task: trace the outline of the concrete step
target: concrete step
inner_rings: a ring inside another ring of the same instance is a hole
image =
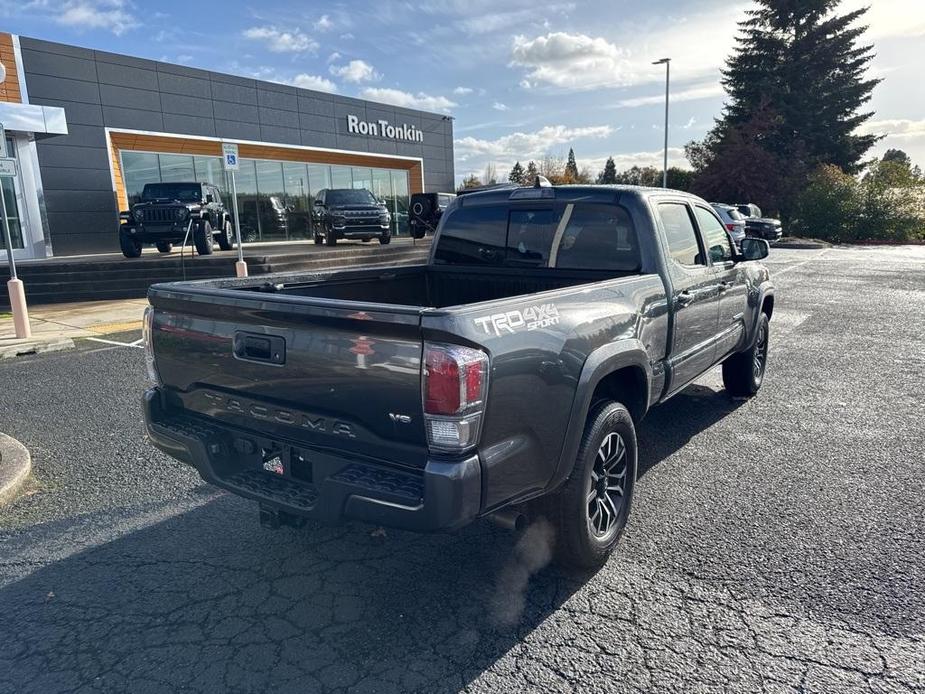
[[[181,265],[179,254],[130,259],[105,257],[98,259],[59,259],[33,263],[23,263],[19,268],[19,275],[25,284],[28,301],[33,305],[66,302],[132,298],[144,298],[150,285],[160,282],[203,279],[234,276],[235,255],[231,254],[186,257]],[[405,243],[382,247],[377,244],[352,245],[344,248],[322,248],[315,251],[273,254],[245,255],[250,275],[256,276],[274,273],[290,273],[302,271],[318,271],[346,267],[369,267],[426,263],[429,244],[410,245]],[[8,306],[7,292],[1,291],[0,305]],[[5,283],[5,268],[0,268],[0,282]]]

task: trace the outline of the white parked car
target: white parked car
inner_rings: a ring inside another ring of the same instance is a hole
[[[720,203],[710,203],[721,219],[736,246],[739,246],[741,242],[746,236],[746,225],[745,218],[740,211],[731,205]]]

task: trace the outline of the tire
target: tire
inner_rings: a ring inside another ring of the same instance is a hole
[[[194,243],[196,250],[199,255],[211,255],[213,252],[213,247],[214,241],[212,227],[208,220],[204,220],[193,230]]]
[[[126,258],[139,258],[142,252],[142,244],[138,241],[120,230],[119,238],[121,251]]]
[[[337,243],[337,239],[334,231],[329,229],[325,235],[325,245],[330,246],[335,246]]]
[[[766,369],[768,352],[769,336],[769,319],[766,313],[762,312],[759,319],[756,337],[750,348],[744,351],[732,355],[722,363],[722,374],[725,387],[730,395],[738,397],[749,397],[755,395],[761,387]]]
[[[378,238],[380,245],[388,245],[391,241],[391,234],[387,233],[380,236]]]
[[[173,244],[170,242],[161,241],[156,243],[156,247],[159,252],[165,254],[170,253],[172,250]]]
[[[562,568],[583,570],[599,568],[605,563],[622,536],[630,511],[637,471],[637,440],[633,420],[625,406],[618,402],[604,401],[594,406],[589,414],[573,470],[568,480],[559,490],[545,499],[543,513],[556,529],[555,560]],[[606,485],[611,480],[614,486]]]
[[[232,250],[235,248],[236,242],[235,234],[233,226],[229,219],[225,219],[222,230],[218,236],[218,244],[220,249],[224,251]]]
[[[320,245],[324,243],[324,238],[321,236],[317,234],[313,234],[313,240],[316,245]]]

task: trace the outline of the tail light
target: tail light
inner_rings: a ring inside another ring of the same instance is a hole
[[[734,232],[736,229],[736,225],[731,223],[726,223],[726,227],[729,232]]]
[[[431,449],[452,452],[462,451],[475,445],[478,441],[488,384],[489,360],[487,354],[479,350],[450,344],[424,343],[423,400],[428,444]]]
[[[149,379],[153,384],[160,385],[160,380],[159,375],[157,371],[154,358],[153,338],[154,308],[148,305],[145,310],[143,320],[143,344],[146,372]]]

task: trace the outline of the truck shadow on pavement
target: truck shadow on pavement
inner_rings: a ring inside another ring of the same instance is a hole
[[[139,692],[159,691],[456,692],[486,672],[585,585],[585,579],[515,565],[524,555],[517,536],[482,522],[451,535],[417,535],[357,524],[272,531],[259,527],[254,504],[217,492],[165,510],[149,525],[95,545],[81,532],[71,530],[75,543],[90,546],[0,588],[0,691],[49,692],[81,688]],[[681,394],[669,404],[652,412],[641,428],[641,474],[684,444],[693,435],[735,409],[725,394],[706,390]],[[12,549],[26,557],[28,546],[49,530],[38,527],[23,532]],[[108,517],[90,519],[95,533],[110,534]],[[617,558],[600,574],[621,569]],[[569,622],[574,618],[564,611],[555,617]]]

